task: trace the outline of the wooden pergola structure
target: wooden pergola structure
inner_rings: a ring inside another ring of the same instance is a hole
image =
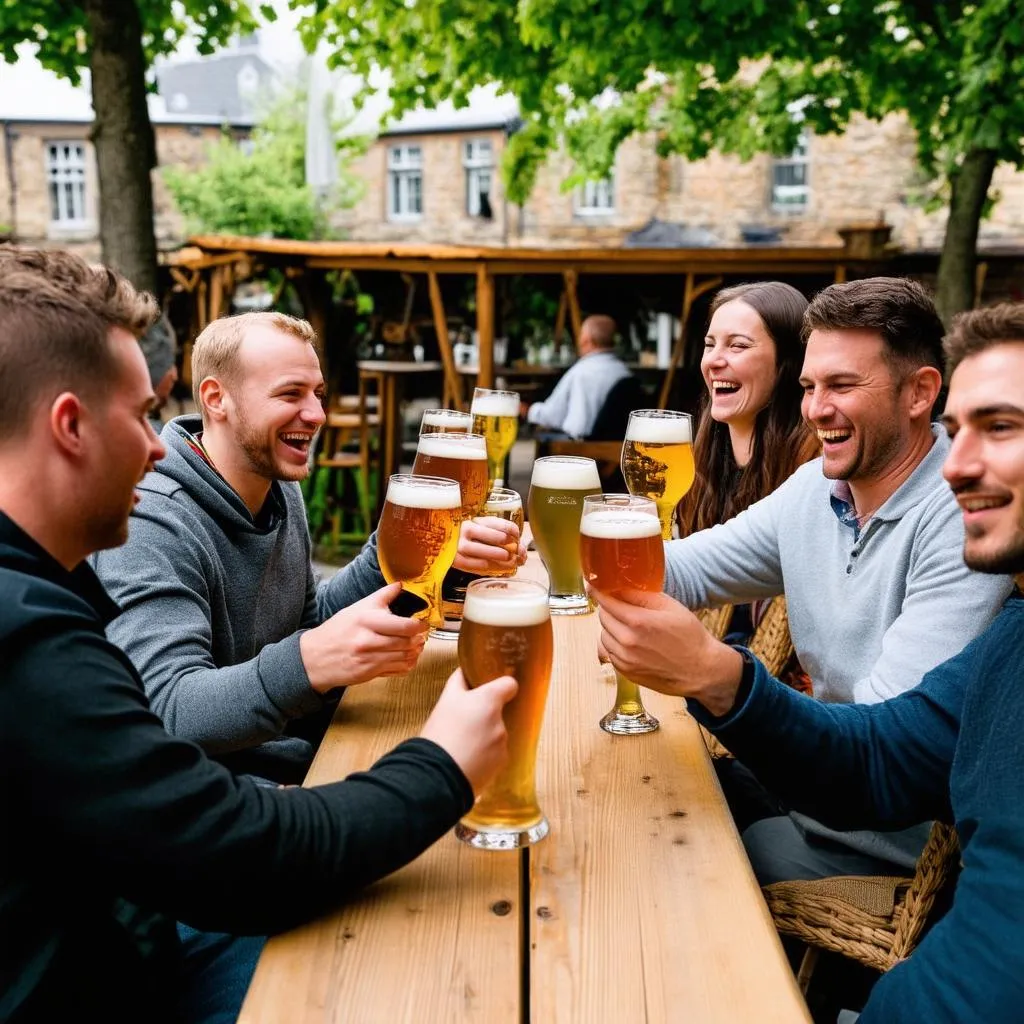
[[[325,276],[336,271],[367,271],[426,276],[433,321],[444,371],[446,405],[465,409],[463,382],[455,363],[439,278],[444,274],[472,275],[475,279],[477,329],[479,340],[478,384],[494,386],[495,279],[503,275],[559,275],[563,282],[555,330],[558,337],[567,320],[576,338],[583,318],[577,290],[581,275],[679,275],[681,286],[681,325],[660,393],[660,405],[665,406],[686,349],[686,326],[694,303],[700,296],[721,286],[725,276],[755,278],[809,275],[830,277],[837,282],[878,272],[886,261],[884,250],[865,252],[862,239],[845,237],[845,245],[828,247],[797,247],[784,245],[674,249],[555,249],[480,247],[408,243],[375,243],[266,239],[230,236],[198,236],[190,239],[189,246],[166,258],[174,290],[194,297],[193,336],[213,319],[228,313],[238,283],[275,267],[296,290],[307,317],[322,339],[325,335],[330,289]]]

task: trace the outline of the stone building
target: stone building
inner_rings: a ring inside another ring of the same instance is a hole
[[[685,225],[707,244],[727,245],[778,238],[785,243],[838,244],[837,229],[851,224],[882,221],[893,227],[892,240],[908,251],[940,247],[945,225],[945,210],[926,214],[922,203],[926,184],[916,163],[914,132],[903,117],[891,116],[879,123],[856,117],[843,136],[805,136],[794,153],[782,160],[763,154],[746,162],[719,153],[693,163],[676,156],[658,159],[650,137],[632,137],[621,146],[610,178],[566,193],[561,185],[572,169],[567,157],[557,154],[543,167],[529,201],[521,208],[504,199],[499,170],[502,152],[517,123],[515,100],[478,89],[467,108],[415,112],[386,127],[352,169],[365,181],[366,191],[356,207],[337,216],[337,225],[353,239],[551,246],[619,245],[653,220]],[[981,246],[1024,244],[1024,175],[1005,165],[998,168],[993,185],[1000,197],[982,228]]]
[[[27,56],[14,65],[0,63],[0,237],[7,235],[24,244],[54,244],[77,249],[91,257],[98,257],[98,187],[94,148],[89,137],[93,116],[87,87],[76,87],[45,70]],[[241,143],[252,132],[255,99],[271,80],[272,71],[250,46],[240,46],[222,56],[161,66],[156,73],[159,92],[148,97],[159,166],[197,167],[204,162],[209,145],[227,131]],[[160,248],[174,248],[182,242],[185,232],[181,218],[160,175],[154,174],[155,231]]]

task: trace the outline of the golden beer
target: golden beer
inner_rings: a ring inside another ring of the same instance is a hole
[[[600,481],[595,461],[587,458],[553,456],[535,460],[528,500],[528,515],[536,547],[549,574],[551,607],[554,614],[583,614],[591,609],[584,590],[580,564],[580,522],[585,496],[601,492]]]
[[[692,439],[692,420],[689,415],[668,410],[638,410],[631,413],[621,456],[621,467],[628,491],[634,495],[649,497],[656,502],[664,540],[671,539],[673,518],[676,506],[693,484],[695,473]]]
[[[475,434],[461,433],[433,433],[420,436],[412,472],[417,475],[434,476],[456,480],[460,486],[462,497],[462,519],[468,519],[479,514],[487,498],[488,488],[487,452],[483,437]]]
[[[401,582],[403,589],[423,598],[428,607],[415,616],[426,619],[433,627],[443,623],[441,611],[441,585],[456,556],[461,508],[459,483],[450,479],[399,474],[390,478],[385,502],[378,526],[378,557],[382,573],[387,582]]]
[[[536,755],[544,714],[553,657],[553,637],[545,588],[536,582],[521,580],[481,579],[468,587],[458,650],[460,666],[469,687],[481,686],[503,675],[513,676],[518,682],[518,694],[505,706],[503,716],[508,733],[509,761],[477,799],[473,808],[456,829],[459,838],[481,848],[500,849],[518,848],[537,841],[548,833],[548,824],[538,803],[535,785]]]
[[[503,483],[504,462],[517,437],[520,400],[519,393],[476,388],[471,406],[473,418],[473,431],[485,436],[488,456],[489,487],[493,488]]]
[[[587,497],[580,526],[581,564],[585,580],[595,590],[615,596],[626,589],[660,593],[663,588],[665,564],[664,545],[655,501],[644,497],[605,494]],[[616,670],[617,689],[615,707],[599,723],[606,731],[618,734],[630,734],[654,731],[659,724],[644,708],[638,686]]]
[[[508,542],[504,547],[509,552],[510,560],[506,565],[494,565],[489,570],[489,576],[503,578],[514,576],[518,570],[517,560],[519,545],[519,539],[522,535],[524,526],[524,514],[521,496],[516,491],[505,488],[496,488],[489,495],[482,511],[482,516],[500,518],[515,524],[518,530],[518,537]]]
[[[444,432],[449,433],[471,433],[473,418],[471,413],[447,409],[426,409],[422,415],[419,435]]]

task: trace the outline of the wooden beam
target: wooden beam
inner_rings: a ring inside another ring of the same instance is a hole
[[[847,278],[847,269],[845,264],[839,263],[835,265],[834,274],[834,283],[838,284],[845,283]]]
[[[973,308],[978,308],[981,304],[982,295],[988,271],[988,261],[978,261],[975,273],[975,283]]]
[[[578,277],[576,270],[565,270],[563,274],[565,289],[572,326],[575,344],[579,343],[582,326],[582,317],[578,299],[577,287]]]
[[[429,292],[437,340],[444,369],[445,388],[444,405],[451,401],[451,407],[460,410],[466,409],[462,389],[462,379],[457,371],[447,325],[447,321],[437,274],[429,271],[428,276]]]
[[[564,329],[567,309],[567,301],[564,289],[560,296],[554,331],[554,339],[556,350],[561,343],[561,340]]]
[[[494,381],[495,294],[494,279],[486,265],[480,264],[477,269],[477,293],[476,297],[478,342],[478,361],[479,365],[478,386],[493,389]]]
[[[687,326],[693,302],[702,295],[719,287],[724,280],[719,276],[695,285],[694,276],[691,272],[686,277],[679,332],[674,345],[670,362],[659,397],[659,408],[665,409],[669,400],[676,370],[682,363],[684,358],[687,338]]]
[[[220,317],[223,298],[223,268],[218,266],[213,268],[210,273],[208,323]]]

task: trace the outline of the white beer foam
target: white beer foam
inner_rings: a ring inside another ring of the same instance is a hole
[[[508,627],[525,627],[543,623],[550,617],[547,592],[540,588],[528,588],[518,588],[514,591],[495,586],[468,590],[463,608],[463,618],[482,625]]]
[[[471,438],[461,441],[435,434],[420,435],[417,449],[419,453],[429,457],[469,460],[485,460],[487,456],[486,449],[486,444],[483,438]]]
[[[630,419],[625,439],[646,443],[692,443],[691,421],[680,417],[652,418],[634,416]]]
[[[543,488],[600,492],[600,480],[595,460],[570,457],[554,457],[537,460],[534,464],[531,485]]]
[[[471,425],[473,414],[447,410],[426,410],[422,417],[422,424],[433,426],[449,426],[467,427]]]
[[[394,505],[422,509],[452,509],[461,508],[461,489],[453,480],[453,485],[431,484],[414,484],[404,481],[389,481],[386,500]]]
[[[491,494],[488,498],[484,510],[494,508],[519,507],[522,503],[519,494],[509,495],[502,494],[498,495]]]
[[[486,395],[475,397],[471,405],[471,413],[475,416],[487,416],[510,417],[518,419],[519,411],[519,394],[509,395]]]
[[[659,520],[656,515],[640,511],[631,511],[627,508],[610,509],[588,513],[582,517],[580,531],[582,535],[604,539],[637,539],[661,535],[661,528]]]

